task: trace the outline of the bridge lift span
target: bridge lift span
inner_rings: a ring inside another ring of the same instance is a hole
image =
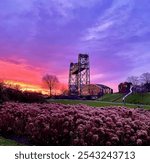
[[[79,54],[78,58],[78,62],[76,63],[70,63],[69,76],[69,93],[70,95],[79,96],[81,95],[82,87],[85,85],[89,85],[90,83],[90,70],[89,59],[89,55],[87,54]]]

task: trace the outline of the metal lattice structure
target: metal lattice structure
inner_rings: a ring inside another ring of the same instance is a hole
[[[90,83],[90,71],[89,56],[86,54],[79,54],[78,59],[78,63],[70,63],[69,78],[69,94],[72,95],[80,96],[81,95],[82,87],[86,85],[89,85]]]

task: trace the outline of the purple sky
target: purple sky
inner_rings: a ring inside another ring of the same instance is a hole
[[[0,78],[12,80],[19,80],[25,82],[36,83],[40,83],[42,77],[45,73],[56,74],[62,83],[68,83],[68,70],[70,62],[77,62],[78,53],[87,53],[90,55],[91,77],[92,83],[98,83],[105,84],[117,90],[117,85],[120,82],[125,81],[128,76],[141,74],[149,71],[150,67],[150,5],[149,0],[80,0],[82,1],[74,0],[0,0]]]

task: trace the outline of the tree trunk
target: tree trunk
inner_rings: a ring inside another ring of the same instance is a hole
[[[51,89],[49,89],[49,95],[51,98]]]

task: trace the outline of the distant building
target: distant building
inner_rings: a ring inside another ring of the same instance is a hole
[[[86,85],[82,87],[82,93],[80,93],[84,96],[90,96],[88,95],[95,96],[102,96],[104,94],[109,94],[113,93],[113,89],[112,89],[107,86],[100,84],[89,84],[91,85]]]
[[[130,88],[132,84],[131,82],[123,82],[125,83],[120,83],[118,86],[119,93],[126,93],[130,92]]]

